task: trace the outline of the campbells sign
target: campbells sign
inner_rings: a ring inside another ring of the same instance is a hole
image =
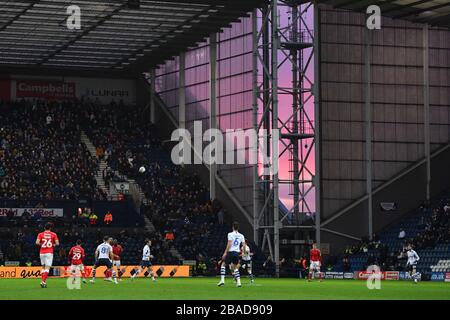
[[[14,216],[22,216],[26,211],[31,215],[29,216],[33,216],[37,213],[38,213],[43,217],[63,217],[63,209],[59,208],[0,208],[0,217],[4,217],[7,216],[9,211],[13,212]]]
[[[16,98],[34,98],[57,99],[72,99],[76,97],[76,92],[75,83],[70,82],[48,81],[24,80],[16,80]]]

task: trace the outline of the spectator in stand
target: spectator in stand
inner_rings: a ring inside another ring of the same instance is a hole
[[[268,257],[264,263],[263,262],[263,267],[266,275],[269,276],[274,276],[275,274],[275,265],[271,257],[272,256],[268,256]]]
[[[350,267],[351,269],[349,258],[345,256],[342,261],[343,268],[343,272],[350,272]]]
[[[97,224],[98,217],[95,213],[91,213],[89,217],[89,223],[91,227],[95,227]]]
[[[88,208],[84,209],[82,209],[82,212],[80,216],[80,223],[86,226],[90,224],[89,218],[90,216],[90,209]]]
[[[104,159],[111,168],[111,173],[103,172],[102,176],[107,186],[116,176],[116,172],[135,180],[140,186],[151,206],[140,211],[151,219],[157,230],[162,233],[162,242],[166,243],[164,230],[173,230],[177,235],[173,241],[184,257],[194,260],[199,249],[212,233],[224,228],[216,222],[223,220],[218,216],[225,215],[224,211],[219,214],[221,207],[220,202],[216,200],[210,202],[207,188],[200,181],[198,177],[186,174],[182,168],[166,163],[155,160],[163,150],[154,126],[146,121],[141,109],[114,103],[103,106],[85,99],[77,109],[81,127],[99,151],[98,155],[104,154]],[[145,173],[139,173],[140,166],[145,166]],[[210,257],[206,257],[204,261],[209,261]],[[65,124],[68,128],[70,123]]]
[[[398,239],[402,240],[406,238],[406,233],[404,229],[400,229],[400,231],[398,235]]]
[[[25,266],[30,267],[32,266],[32,262],[30,258],[28,256],[25,263]]]
[[[38,199],[59,200],[70,199],[75,200],[82,196],[97,199],[103,199],[105,195],[96,187],[95,173],[98,167],[96,160],[89,153],[80,139],[78,110],[73,102],[56,102],[40,101],[28,102],[23,101],[11,102],[0,112],[0,153],[2,154],[1,165],[6,175],[2,177],[0,185],[0,198],[9,199]]]
[[[450,213],[450,202],[447,202],[445,206],[444,205],[443,209],[445,213]]]
[[[113,220],[113,216],[111,212],[109,211],[105,214],[104,219],[104,221],[105,225],[110,226],[108,225],[112,224]]]
[[[170,243],[172,243],[175,239],[174,233],[173,230],[169,230],[171,231],[166,232],[165,239]]]
[[[308,272],[307,259],[305,257],[301,257],[299,261],[300,271],[300,277],[304,279],[306,279]]]
[[[96,154],[97,158],[102,159],[103,159],[104,155],[104,150],[103,148],[99,146],[99,147],[96,148]]]
[[[201,276],[205,275],[206,270],[207,268],[206,264],[204,260],[204,257],[200,254],[197,255],[196,264],[196,275],[200,275]]]
[[[66,260],[67,252],[66,253],[66,248],[65,248],[61,246],[58,253],[58,257],[61,261]]]

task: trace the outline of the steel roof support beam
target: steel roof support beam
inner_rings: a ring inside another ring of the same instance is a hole
[[[316,214],[306,201],[307,195],[320,184],[320,172],[316,171],[317,177],[313,176],[314,169],[310,170],[307,164],[316,145],[317,132],[314,123],[305,106],[314,94],[317,98],[314,110],[319,110],[320,89],[309,81],[307,74],[311,71],[312,61],[320,58],[318,52],[319,32],[304,22],[304,16],[308,10],[313,8],[311,2],[302,6],[296,1],[271,0],[269,7],[261,9],[261,25],[256,33],[256,49],[254,49],[254,58],[258,68],[256,68],[258,83],[254,84],[253,90],[254,126],[260,140],[265,137],[264,150],[258,145],[260,152],[264,151],[269,163],[264,164],[265,173],[259,175],[258,168],[254,168],[253,221],[254,234],[259,245],[264,248],[269,248],[269,252],[275,262],[277,275],[279,274],[280,244],[281,231],[296,230],[295,237],[310,240],[310,232],[305,231],[303,224],[308,217],[317,216],[316,238],[320,243],[320,213]],[[288,5],[292,16],[287,26],[278,25],[278,4]],[[288,177],[280,179],[278,172],[278,163],[284,152],[287,155],[291,164]],[[279,87],[278,74],[279,69],[292,70],[292,80],[290,85]],[[288,208],[279,199],[280,186],[290,186],[291,193]],[[289,96],[293,101],[290,109],[284,99],[279,101],[280,94]],[[319,9],[316,8],[314,19],[316,29],[319,23],[317,15]],[[291,111],[288,115],[279,113],[280,108]],[[317,61],[314,73],[318,74],[319,63]],[[279,141],[285,146],[279,151]],[[257,108],[262,115],[257,119]],[[263,127],[267,130],[263,136],[261,131]],[[314,230],[314,226],[309,226],[307,230]],[[316,210],[320,210],[320,204],[316,205]],[[282,54],[284,59],[278,60]],[[318,116],[315,120],[320,121]]]
[[[321,98],[321,89],[320,85],[321,81],[320,79],[321,75],[320,68],[321,62],[320,57],[321,55],[320,48],[320,8],[318,2],[314,1],[314,37],[313,41],[314,45],[313,50],[314,58],[314,82],[313,86],[314,106],[314,124],[315,136],[314,140],[315,146],[315,171],[313,179],[313,184],[315,188],[315,212],[314,217],[316,242],[319,248],[321,243],[321,216],[322,212],[321,183],[321,170],[322,166],[321,155]]]
[[[383,13],[384,11],[383,7],[391,5],[394,2],[399,0],[380,0],[371,4],[380,6]],[[357,11],[366,9],[368,7],[367,3],[362,2],[364,3],[357,5],[351,7],[352,9]]]
[[[155,70],[151,70],[150,73],[150,121],[153,125],[154,124],[156,120],[155,115],[156,108],[155,104],[156,84],[156,74]]]
[[[16,21],[24,14],[36,4],[40,1],[38,0],[32,0],[28,6],[24,8],[10,20],[4,24],[0,27],[0,32],[1,32]]]
[[[116,8],[98,21],[92,26],[87,29],[70,41],[68,42],[58,49],[51,54],[46,57],[41,61],[40,61],[39,65],[41,65],[48,61],[53,57],[66,49],[77,41],[81,39],[90,32],[102,24],[113,16],[120,12],[120,10],[126,6],[126,4],[122,4],[122,5]]]
[[[404,5],[395,4],[390,8],[386,10],[383,10],[383,14],[388,13],[395,11],[404,10]],[[433,0],[420,0],[409,4],[407,5],[411,7],[415,5],[420,5],[420,4],[432,1]]]
[[[393,16],[394,19],[402,18],[410,16],[417,15],[424,12],[429,11],[430,11],[446,7],[450,7],[450,3],[443,3],[445,4],[441,4],[425,8],[423,8],[400,14]],[[426,1],[424,2],[428,2],[430,1]]]
[[[252,14],[252,75],[252,123],[254,129],[258,128],[258,59],[258,15],[257,17],[258,11],[255,9]],[[259,172],[258,163],[253,165],[253,213],[252,211],[253,219],[253,240],[258,247],[259,245],[259,227],[258,229],[259,220],[258,218],[260,210],[259,200],[259,196],[260,188],[259,190],[258,180]],[[255,151],[256,156],[259,154]],[[259,141],[255,142],[259,144]],[[257,146],[255,150],[258,150]]]
[[[367,28],[365,28],[365,48],[364,52],[365,62],[365,94],[364,98],[365,102],[365,153],[366,175],[366,193],[368,197],[367,206],[367,215],[368,227],[367,231],[369,239],[371,240],[373,235],[373,221],[372,188],[373,183],[372,182],[373,177],[372,172],[372,106],[371,81],[372,47],[371,45],[373,32]]]
[[[272,170],[273,168],[272,176],[273,182],[272,186],[273,192],[273,220],[274,228],[273,232],[274,244],[274,258],[276,275],[278,278],[280,271],[280,253],[279,249],[280,239],[279,202],[279,177],[278,170],[279,160],[278,139],[274,136],[274,132],[279,130],[278,123],[278,102],[279,104],[278,95],[278,55],[280,46],[279,46],[278,23],[278,0],[273,0],[272,3],[271,18],[272,26],[272,43],[271,58],[272,64],[271,68],[272,78],[272,88],[271,86],[272,94]]]
[[[66,17],[63,9],[67,5],[66,1],[50,1],[46,0],[34,1],[25,7],[18,1],[0,1],[0,6],[6,5],[8,11],[0,16],[14,18],[0,28],[6,32],[0,33],[0,47],[5,45],[11,65],[24,64],[40,66],[55,64],[54,60],[87,63],[87,57],[99,56],[99,64],[109,60],[111,69],[125,67],[130,72],[139,73],[166,60],[205,39],[212,33],[220,32],[221,28],[229,27],[231,23],[238,22],[240,17],[248,17],[248,12],[259,6],[267,0],[193,0],[193,2],[163,0],[159,1],[144,1],[139,10],[127,9],[125,0],[95,1],[72,0],[71,4],[76,4],[87,10],[86,16],[91,22],[87,29],[74,35],[66,36],[67,32],[61,32]],[[41,60],[26,59],[26,54],[33,48],[33,53],[42,53]],[[18,52],[16,60],[10,52]],[[95,8],[96,4],[103,5],[100,10]],[[113,60],[122,54],[122,59]],[[113,50],[115,54],[105,54]],[[154,23],[157,18],[161,23]],[[6,65],[8,60],[1,62]],[[39,1],[39,5],[32,7]],[[164,21],[161,17],[168,17]],[[150,25],[152,30],[147,30]],[[133,19],[135,13],[137,19]],[[19,38],[20,42],[15,43]]]
[[[334,5],[335,8],[341,8],[353,5],[354,4],[356,4],[362,2],[361,0],[349,0],[342,2]]]
[[[424,154],[426,161],[426,188],[425,195],[427,200],[430,200],[431,171],[431,158],[430,135],[430,105],[429,64],[429,32],[428,25],[425,24],[422,31],[423,35],[423,80],[424,120]]]
[[[229,7],[244,8],[248,8],[246,7],[251,6],[255,7],[260,5],[264,2],[268,2],[267,0],[263,1],[257,0],[244,0],[246,1],[240,0],[189,0],[189,4],[202,5],[221,5]],[[171,3],[176,3],[181,4],[185,3],[185,1],[179,0],[149,0],[146,2]]]
[[[167,59],[168,55],[157,51],[161,51],[164,49],[160,49],[155,51],[149,56],[142,58],[137,61],[133,67],[134,69],[139,68],[145,65],[155,66],[163,62]],[[214,28],[206,28],[202,26],[202,22],[198,22],[189,31],[186,31],[186,33],[192,35],[197,34],[199,39],[205,37],[204,33],[208,31],[208,36],[211,32],[215,32],[225,25],[228,24],[219,24]],[[176,34],[176,37],[171,39],[170,41],[175,43],[179,41],[184,38],[184,33],[176,33],[176,28],[168,34]],[[134,57],[144,49],[148,48],[148,45],[129,57],[124,59],[119,63],[122,63],[126,61],[130,58]],[[194,20],[198,19],[205,11],[199,13],[186,22],[184,23],[190,23]],[[210,17],[207,19],[212,19],[216,16],[220,16],[220,13]],[[177,55],[180,50],[178,52],[168,53],[171,55]],[[195,43],[191,43],[186,45],[186,47],[195,45]],[[157,39],[154,43],[163,40],[161,39]],[[212,9],[208,8],[204,10]],[[181,25],[178,27],[182,27]]]
[[[217,129],[217,63],[217,34],[214,33],[210,35],[209,46],[209,50],[210,60],[209,64],[210,68],[209,79],[209,99],[210,103],[209,128],[213,130]],[[217,165],[215,162],[210,164],[209,178],[210,200],[212,201],[216,199],[216,183]],[[212,135],[209,141],[212,142]]]
[[[440,24],[445,22],[447,27],[450,28],[450,14],[446,14],[435,18],[429,19],[428,18],[428,23],[431,25],[436,26],[440,25]],[[423,22],[424,20],[425,19],[420,19],[420,22]]]
[[[179,112],[178,116],[179,122],[179,128],[184,129],[186,128],[186,66],[185,68],[186,60],[186,56],[185,52],[181,52],[179,58],[179,90],[178,95],[179,93],[179,102],[178,104],[179,108],[178,112]]]

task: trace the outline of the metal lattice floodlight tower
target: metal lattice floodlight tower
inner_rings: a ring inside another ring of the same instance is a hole
[[[255,241],[263,250],[267,248],[276,265],[276,275],[279,275],[280,248],[280,230],[289,228],[299,231],[303,229],[316,230],[316,241],[320,243],[319,189],[317,184],[319,167],[311,160],[318,142],[316,129],[319,116],[313,116],[318,105],[318,96],[313,93],[318,92],[309,71],[314,70],[314,79],[318,74],[318,60],[314,60],[318,41],[314,41],[314,32],[305,20],[307,13],[314,9],[314,27],[318,22],[318,9],[313,3],[302,0],[272,0],[268,6],[254,12],[253,17],[253,84],[253,120],[255,130],[259,133],[258,154],[262,151],[270,161],[254,167],[254,203],[253,222]],[[279,191],[282,185],[289,185],[289,207],[280,206]],[[280,177],[278,170],[278,161],[283,157],[289,160],[289,177]],[[281,85],[278,76],[280,70],[285,71],[288,67],[291,73],[291,83]],[[288,9],[288,23],[280,23],[279,9]],[[314,189],[316,193],[314,209],[307,200],[308,195],[312,195]],[[315,225],[303,225],[310,216],[315,219]],[[261,172],[263,168],[273,168],[270,172],[265,171]],[[262,128],[268,138],[263,140]]]

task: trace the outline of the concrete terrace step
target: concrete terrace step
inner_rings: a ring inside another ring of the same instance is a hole
[[[112,196],[111,192],[108,189],[103,179],[103,170],[107,164],[102,159],[99,164],[99,168],[97,172],[95,177],[97,184],[98,187],[109,196]],[[96,152],[96,148],[87,136],[83,130],[81,133],[81,140],[85,145],[89,152],[90,152],[91,156],[97,159]]]
[[[151,221],[150,221],[148,217],[144,216],[145,225],[145,229],[150,232],[152,233],[156,231],[155,227],[154,226]]]
[[[115,170],[113,172],[116,176],[120,177],[125,180],[130,184],[130,189],[132,188],[137,191],[135,195],[132,194],[136,206],[138,209],[142,202],[147,200],[143,191],[140,187],[138,183],[133,179],[128,179],[128,176],[121,174],[119,171]],[[100,159],[99,165],[99,169],[96,176],[96,180],[99,187],[106,192],[109,196],[114,195],[112,191],[107,189],[115,189],[112,187],[107,188],[104,182],[103,177],[103,173],[105,169],[111,169],[108,165],[106,161]],[[86,146],[89,151],[93,157],[97,158],[96,153],[96,149],[91,141],[84,131],[81,134],[81,140]],[[149,217],[144,217],[145,225],[146,230],[152,233],[155,232],[156,229],[153,224],[148,218]]]
[[[184,258],[175,247],[171,247],[171,249],[169,251],[172,255],[180,260],[184,260]]]

